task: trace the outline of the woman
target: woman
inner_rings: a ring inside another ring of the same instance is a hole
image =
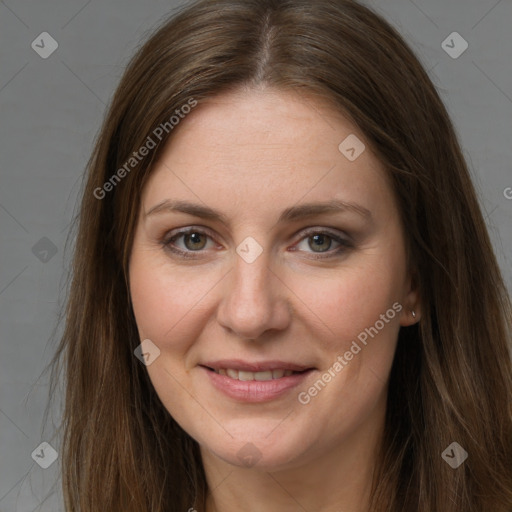
[[[512,510],[512,394],[510,354],[511,307],[453,126],[427,74],[397,32],[368,9],[350,0],[216,0],[194,2],[159,29],[133,58],[117,90],[92,156],[81,208],[65,331],[54,363],[65,363],[67,382],[63,429],[63,484],[67,511],[177,511],[288,510],[503,512]]]

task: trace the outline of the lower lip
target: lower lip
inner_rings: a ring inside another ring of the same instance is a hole
[[[313,370],[312,369],[299,373],[295,373],[289,376],[279,378],[266,381],[242,381],[218,374],[211,370],[205,367],[200,367],[207,374],[214,387],[228,396],[239,401],[246,402],[263,402],[272,400],[280,397],[300,384],[306,379]]]

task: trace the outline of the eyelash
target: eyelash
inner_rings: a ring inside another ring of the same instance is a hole
[[[315,255],[310,258],[312,259],[317,260],[333,258],[340,255],[347,250],[353,248],[353,244],[333,233],[322,229],[314,228],[304,232],[302,237],[298,243],[315,235],[324,235],[340,244],[338,248],[321,253],[310,253]],[[185,235],[190,234],[198,234],[213,238],[210,233],[198,228],[190,227],[179,231],[169,238],[167,237],[161,241],[161,243],[165,249],[184,258],[193,259],[197,259],[197,254],[201,253],[203,249],[196,251],[184,251],[175,247],[173,244],[176,240]]]

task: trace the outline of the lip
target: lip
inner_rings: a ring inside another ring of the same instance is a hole
[[[257,363],[250,363],[237,360],[225,360],[205,364],[199,366],[200,370],[204,373],[214,387],[225,395],[240,402],[245,402],[258,403],[270,401],[281,397],[302,383],[315,369],[292,363],[287,363],[280,361],[269,361]],[[266,381],[242,381],[231,378],[228,376],[217,374],[210,368],[229,368],[253,372],[270,370],[271,369],[286,369],[299,372],[292,375]]]

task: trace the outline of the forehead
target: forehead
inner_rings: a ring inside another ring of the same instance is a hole
[[[143,193],[143,206],[146,210],[159,201],[169,198],[199,200],[209,205],[222,207],[239,205],[237,214],[249,217],[253,211],[279,209],[292,203],[334,199],[358,201],[372,207],[376,214],[384,214],[393,207],[391,193],[383,167],[370,150],[361,131],[329,105],[311,96],[266,89],[228,93],[210,99],[197,107],[181,121],[154,168]]]

